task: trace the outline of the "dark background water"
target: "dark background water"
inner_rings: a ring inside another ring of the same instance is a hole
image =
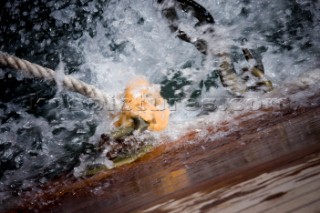
[[[80,97],[78,101],[84,101],[86,110],[78,111],[70,110],[70,99],[74,101],[75,97],[65,93],[56,97],[57,89],[54,84],[37,79],[23,78],[16,78],[15,73],[5,68],[1,68],[0,91],[0,170],[1,192],[23,190],[29,187],[23,181],[36,179],[39,185],[47,180],[42,177],[51,178],[62,172],[71,170],[78,162],[79,155],[92,147],[88,142],[90,137],[94,134],[97,122],[90,112],[90,103]],[[65,73],[77,72],[79,66],[83,60],[82,54],[77,49],[70,46],[70,41],[78,39],[87,31],[91,37],[95,35],[96,22],[101,19],[101,14],[106,1],[49,1],[34,0],[30,1],[2,1],[0,9],[0,50],[34,62],[53,69],[57,67],[61,59],[65,64]],[[50,14],[55,11],[62,11],[67,7],[72,7],[75,16],[72,22],[64,23],[55,19]],[[60,124],[66,121],[75,122],[80,121],[77,126],[68,129]],[[47,122],[51,128],[45,128],[38,122],[32,123],[32,119],[38,121],[43,119]],[[94,12],[84,9],[92,3],[98,11]],[[27,172],[27,174],[19,175],[19,170]],[[50,132],[51,137],[46,136],[46,131]],[[27,120],[31,122],[30,126],[26,126]],[[50,159],[50,155],[54,155],[54,159]],[[11,180],[11,176],[16,177]]]

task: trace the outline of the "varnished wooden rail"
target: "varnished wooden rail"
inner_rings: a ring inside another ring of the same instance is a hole
[[[21,202],[10,209],[11,212],[33,210],[57,212],[101,212],[162,211],[179,209],[180,203],[184,204],[187,212],[197,205],[191,205],[186,201],[191,201],[199,204],[202,210],[222,210],[227,207],[232,212],[241,210],[255,212],[261,211],[260,207],[265,210],[272,207],[271,201],[277,201],[279,197],[287,199],[276,204],[282,209],[285,202],[294,202],[293,192],[297,194],[306,186],[317,189],[318,185],[314,185],[319,178],[320,128],[320,107],[293,110],[266,111],[254,117],[247,113],[237,118],[240,122],[235,126],[229,123],[223,123],[213,127],[208,127],[206,135],[201,135],[196,131],[191,131],[183,137],[174,142],[163,144],[150,153],[130,165],[126,165],[113,170],[106,171],[86,179],[75,179],[70,176],[65,176],[50,183],[39,192],[31,193],[23,195]],[[306,181],[300,181],[296,188],[290,188],[288,183],[286,189],[277,191],[278,187],[276,182],[287,183],[293,182],[304,177]],[[312,208],[318,206],[316,192],[308,191],[309,201]],[[225,136],[217,139],[210,137],[219,132],[226,132]],[[307,208],[307,202],[295,207]],[[236,131],[227,132],[234,127],[238,127]],[[297,173],[297,176],[286,176],[290,173]],[[246,203],[247,198],[251,201],[245,205],[241,201]],[[259,185],[249,185],[254,181]],[[283,178],[276,178],[279,174]],[[246,189],[239,191],[239,187]],[[309,174],[310,178],[306,178]]]

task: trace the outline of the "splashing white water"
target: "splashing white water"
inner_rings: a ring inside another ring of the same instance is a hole
[[[92,38],[87,35],[78,40],[76,45],[81,47],[86,60],[82,70],[91,70],[92,76],[92,83],[107,92],[116,95],[122,92],[129,80],[139,75],[143,75],[153,83],[160,83],[167,74],[169,69],[181,70],[183,76],[193,83],[182,90],[189,92],[196,88],[198,84],[213,68],[213,62],[204,60],[203,56],[190,44],[177,39],[175,35],[169,31],[168,24],[153,1],[140,1],[133,4],[129,1],[123,1],[111,1],[105,9],[102,22],[97,26],[97,35]],[[244,46],[238,39],[246,37],[245,46],[254,49],[264,46],[267,50],[262,54],[262,60],[264,64],[266,75],[274,84],[276,88],[281,88],[285,81],[293,81],[302,73],[315,68],[315,59],[308,53],[301,51],[298,43],[292,45],[292,49],[279,52],[280,47],[267,40],[267,36],[273,32],[279,22],[284,25],[288,22],[291,11],[288,7],[289,2],[270,2],[256,1],[246,4],[239,2],[211,1],[201,0],[200,3],[212,13],[216,20],[214,37],[202,35],[205,39],[210,41],[209,46],[213,52],[221,52],[228,51],[233,46]],[[169,129],[175,136],[191,123],[195,123],[200,110],[189,111],[183,102],[174,105],[171,116]],[[186,17],[181,22],[179,26],[185,31],[197,37],[202,36],[193,29],[193,23]],[[211,89],[203,92],[201,98],[207,98],[228,95],[220,89]],[[244,7],[251,11],[246,18],[240,16]],[[212,121],[219,120],[216,115],[210,115],[205,118]],[[192,67],[181,68],[191,60]],[[262,97],[262,94],[250,94],[256,97]],[[109,47],[117,45],[117,51]],[[225,117],[225,113],[221,113],[221,118]],[[284,33],[284,37],[289,36]]]

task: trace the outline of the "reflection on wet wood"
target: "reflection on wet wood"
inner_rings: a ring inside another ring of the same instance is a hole
[[[306,162],[302,162],[292,166],[260,175],[259,176],[235,185],[229,185],[212,191],[209,189],[196,192],[178,199],[172,199],[158,204],[144,210],[141,212],[157,212],[161,211],[166,212],[213,212],[217,213],[222,212],[246,212],[271,212],[320,212],[320,152],[306,159]]]
[[[300,195],[301,190],[308,190],[304,187],[315,188],[320,186],[316,180],[319,176],[320,130],[320,108],[311,108],[292,111],[266,111],[253,116],[249,113],[237,118],[240,122],[237,124],[223,123],[218,126],[208,128],[205,133],[192,131],[177,141],[160,146],[134,163],[100,173],[90,178],[77,180],[67,176],[53,182],[39,192],[25,194],[21,203],[11,210],[37,209],[41,211],[64,212],[119,212],[157,210],[163,211],[168,208],[175,209],[174,204],[180,203],[186,205],[185,210],[190,212],[193,206],[198,204],[205,210],[222,210],[226,208],[232,212],[242,209],[255,212],[255,208],[267,209],[273,207],[273,201],[279,201],[278,206],[285,208],[279,199],[285,199],[296,204],[294,194]],[[317,197],[315,191],[306,191],[311,198],[306,200],[310,203],[310,208],[317,208]],[[222,138],[214,137],[216,133],[226,133]],[[290,173],[297,174],[290,177]],[[304,208],[304,204],[298,205]],[[298,198],[299,202],[304,202]]]

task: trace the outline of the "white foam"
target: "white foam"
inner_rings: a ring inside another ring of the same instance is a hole
[[[203,79],[212,69],[213,62],[207,61],[203,68],[202,63],[202,55],[191,45],[176,38],[169,30],[166,22],[151,1],[140,1],[134,4],[127,0],[116,3],[112,1],[106,8],[103,22],[112,27],[107,29],[99,25],[97,31],[97,35],[93,38],[86,36],[81,39],[86,59],[86,67],[89,67],[95,77],[92,83],[112,94],[120,94],[129,80],[141,74],[154,83],[158,83],[169,68],[176,70],[181,69],[181,65],[192,59],[196,63],[190,68],[182,69],[182,75],[193,81],[193,85],[182,89],[186,92],[190,92],[198,86],[198,82]],[[265,30],[275,28],[274,12],[277,11],[278,15],[282,17],[281,21],[285,23],[287,16],[281,16],[280,11],[286,10],[288,3],[274,2],[267,4],[262,1],[252,2],[249,7],[253,12],[245,19],[239,17],[240,12],[239,2],[232,2],[202,0],[198,2],[209,10],[216,20],[215,31],[215,36],[208,38],[204,34],[204,38],[210,41],[209,46],[212,52],[227,52],[232,45],[241,45],[236,40],[242,36],[242,32],[251,26]],[[275,87],[281,87],[284,80],[296,76],[313,66],[310,64],[297,64],[295,63],[310,56],[298,50],[298,45],[295,50],[279,53],[274,52],[279,48],[268,41],[257,31],[253,30],[247,37],[246,47],[255,48],[266,44],[269,50],[262,55],[265,68],[266,76],[274,82]],[[187,111],[184,101],[177,103],[176,110],[171,112],[169,134],[176,135],[189,125],[197,122],[199,111]],[[195,37],[201,37],[198,32],[193,29],[187,19],[183,19],[179,26]],[[109,45],[112,44],[111,39],[118,44],[124,44],[124,49],[120,51],[110,51]],[[219,94],[213,92],[214,88],[207,92],[202,90],[202,98],[209,98]],[[209,121],[215,121],[219,119],[212,114],[205,117]],[[108,37],[104,36],[109,31],[113,32]],[[138,24],[140,19],[144,20],[144,24]]]

